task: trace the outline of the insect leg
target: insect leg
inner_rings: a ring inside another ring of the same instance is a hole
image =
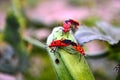
[[[54,53],[54,56],[57,48],[58,47],[54,47],[53,49],[52,47],[50,52]]]
[[[82,57],[80,53],[79,56],[79,62],[80,62]]]

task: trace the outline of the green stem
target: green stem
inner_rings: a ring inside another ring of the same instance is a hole
[[[28,37],[24,37],[24,40],[32,44],[41,48],[46,49],[46,45],[39,41],[35,39]]]
[[[72,50],[72,47],[67,47],[70,50],[72,51],[70,51],[66,50],[66,47],[61,48],[58,47],[58,48],[55,53],[55,54],[51,52],[51,50],[48,46],[47,48],[50,56],[56,72],[58,77],[58,80],[95,80],[92,73],[91,74],[91,70],[90,70],[88,65],[84,58],[85,57],[81,55],[81,58],[79,62],[79,58],[80,54],[77,52],[76,54],[76,51]],[[76,41],[71,32],[67,33],[69,34],[63,34],[62,36],[62,31],[60,28],[59,30],[60,26],[59,28],[55,28],[50,36],[48,37],[47,42],[48,45],[52,42],[54,38],[59,39],[64,38],[64,39],[66,38],[71,40],[75,42],[76,42]],[[73,54],[70,54],[71,53]]]

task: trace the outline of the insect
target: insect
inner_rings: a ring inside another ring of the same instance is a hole
[[[65,47],[71,45],[71,40],[66,39],[62,39],[60,40],[53,40],[49,46],[50,48],[53,47]]]
[[[117,67],[116,65],[114,69],[118,72],[120,71],[120,64],[117,65]]]
[[[65,47],[71,45],[72,47],[83,55],[85,55],[84,49],[78,44],[70,40],[66,39],[63,39],[59,40],[53,40],[49,46],[49,49],[50,47],[52,52],[53,50],[55,53],[56,48],[52,48],[53,47]]]
[[[63,39],[59,40],[53,40],[49,46],[50,49],[51,47],[51,52],[55,53],[57,47],[65,47],[71,45],[71,40],[66,39]]]
[[[65,21],[64,20],[63,27],[63,32],[66,32],[64,33],[68,32],[69,32],[69,31],[72,27],[71,26],[73,25],[73,28],[77,28],[78,25],[79,27],[79,23],[77,21],[70,19]]]
[[[74,49],[81,53],[83,55],[85,55],[85,51],[84,50],[79,44],[74,44],[76,45],[72,45]]]

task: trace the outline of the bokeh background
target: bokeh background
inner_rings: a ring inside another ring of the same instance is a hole
[[[113,27],[110,29],[115,29],[118,34],[115,35],[120,38],[119,34],[120,32],[120,0],[0,0],[0,80],[53,80],[57,80],[54,69],[51,62],[48,54],[43,44],[46,44],[46,40],[48,36],[51,32],[54,27],[58,26],[62,26],[64,21],[67,19],[72,19],[76,20],[81,24],[79,25],[84,25],[90,28],[91,28],[97,25],[95,23],[100,21],[104,22],[108,24]],[[117,44],[111,45],[109,44],[105,41],[93,40],[83,45],[88,55],[86,58],[91,68],[96,80],[120,80],[119,75],[114,69],[114,68],[120,61],[120,43],[118,42]],[[114,33],[112,31],[106,30],[106,32]],[[90,56],[89,57],[89,53],[94,55]]]

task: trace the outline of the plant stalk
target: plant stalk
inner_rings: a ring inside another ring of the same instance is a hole
[[[58,78],[58,80],[95,80],[92,73],[91,72],[91,71],[84,57],[85,56],[80,55],[80,53],[79,53],[74,50],[72,50],[72,47],[58,47],[55,53],[52,53],[50,48],[48,46],[47,49],[49,53],[49,55],[51,59],[56,73]],[[71,31],[67,33],[63,33],[61,28],[63,27],[58,27],[54,29],[53,30],[53,31],[49,36],[47,40],[47,45],[49,45],[53,40],[54,39],[58,39],[56,40],[63,39],[68,39],[72,41],[76,42],[76,41]],[[80,57],[80,61],[79,59]]]

